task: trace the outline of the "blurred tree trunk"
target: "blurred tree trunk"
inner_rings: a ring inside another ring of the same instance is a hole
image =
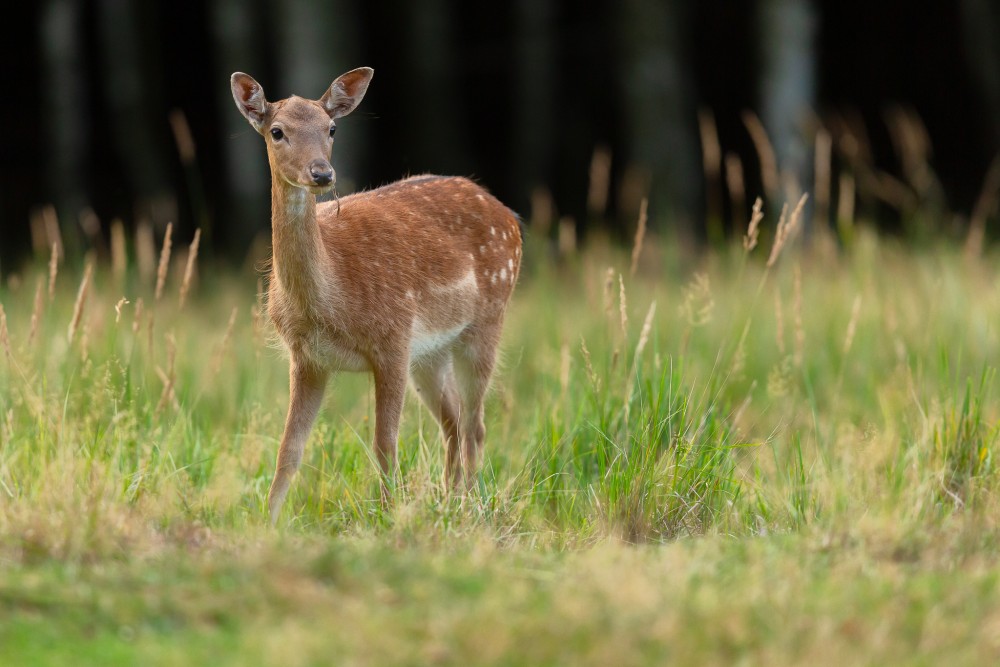
[[[156,29],[151,23],[152,16],[142,14],[151,8],[126,0],[100,0],[97,5],[97,18],[104,92],[111,117],[100,127],[114,143],[124,176],[136,201],[137,216],[152,218],[153,222],[163,225],[177,217],[177,206],[166,170],[165,149],[162,139],[167,121],[166,115],[161,115],[159,88],[161,81],[157,68],[150,66],[157,47],[155,39]]]
[[[512,191],[527,194],[535,187],[549,185],[548,181],[551,176],[553,139],[556,135],[555,120],[555,89],[556,85],[554,33],[555,29],[556,11],[554,0],[517,0],[515,7],[513,90],[509,93],[514,121],[512,133],[512,172],[509,179]]]
[[[425,0],[421,2],[404,2],[400,8],[400,18],[404,27],[403,40],[399,56],[410,68],[403,81],[404,97],[407,107],[396,111],[407,116],[399,125],[413,129],[405,137],[412,150],[410,168],[415,173],[431,170],[451,174],[463,174],[469,171],[471,163],[468,159],[467,136],[462,120],[465,116],[462,106],[462,96],[456,92],[465,64],[456,58],[452,47],[454,28],[448,0]]]
[[[270,0],[269,22],[275,28],[278,75],[284,91],[311,99],[318,99],[337,76],[347,71],[368,64],[360,62],[359,35],[360,19],[353,3],[348,0],[316,2],[312,0]],[[356,189],[357,179],[364,177],[366,161],[368,157],[367,125],[364,121],[365,107],[361,107],[345,123],[348,129],[337,134],[333,156],[339,194],[346,194]]]
[[[650,2],[643,0],[625,0],[618,5],[619,33],[617,37],[622,55],[621,65],[625,145],[635,181],[641,183],[638,188],[648,189],[650,217],[652,224],[667,221],[681,236],[694,237],[694,221],[700,198],[700,162],[697,151],[691,70],[683,34],[689,23],[689,4],[681,0]],[[614,95],[614,82],[594,82],[604,99]],[[637,201],[626,205],[636,211],[622,211],[632,216],[638,213]]]
[[[966,53],[981,97],[986,105],[986,115],[992,140],[991,148],[993,152],[1000,150],[1000,6],[990,0],[963,0],[962,7],[964,25]]]
[[[217,65],[214,89],[218,98],[218,125],[221,130],[225,187],[219,198],[219,209],[224,211],[227,251],[241,255],[261,231],[269,228],[270,214],[269,170],[263,141],[236,108],[229,83],[233,71],[241,71],[255,78],[261,83],[268,98],[275,99],[276,82],[271,86],[266,79],[266,55],[262,47],[263,41],[254,29],[254,5],[240,0],[211,0],[209,16],[216,49],[214,61]]]
[[[41,9],[41,60],[42,74],[41,91],[44,150],[43,166],[48,198],[56,205],[63,217],[69,216],[73,219],[86,204],[85,186],[88,115],[88,91],[85,86],[85,62],[80,54],[86,53],[82,43],[82,0],[47,0]]]
[[[757,42],[762,45],[761,60],[761,95],[762,119],[774,148],[786,198],[791,199],[811,188],[811,142],[806,135],[808,118],[815,106],[817,60],[816,55],[817,13],[813,0],[761,0]],[[812,214],[804,216],[803,222],[808,224]]]

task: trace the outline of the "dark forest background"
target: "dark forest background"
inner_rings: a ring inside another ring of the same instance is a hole
[[[5,6],[0,203],[0,260],[4,269],[44,247],[44,224],[54,213],[68,246],[101,245],[110,220],[121,219],[128,230],[145,220],[160,229],[171,220],[181,241],[201,225],[210,250],[239,260],[268,224],[268,173],[263,144],[235,109],[227,81],[235,69],[254,75],[272,100],[295,94],[316,98],[338,74],[363,64],[375,68],[375,77],[361,108],[341,123],[333,158],[341,193],[382,184],[414,172],[472,175],[526,217],[550,197],[557,214],[583,234],[598,223],[621,235],[632,227],[640,198],[649,196],[650,224],[683,238],[708,241],[734,231],[758,193],[777,206],[799,189],[813,192],[818,164],[829,189],[816,198],[820,223],[832,217],[843,187],[872,222],[889,231],[963,232],[974,218],[996,213],[982,206],[985,175],[1000,149],[1000,3],[987,0],[917,3],[889,0],[625,1],[514,0],[507,2],[420,1],[212,0],[199,3],[159,0],[43,0]],[[777,180],[764,164],[749,129],[759,117],[775,153]],[[730,187],[741,174],[743,194]]]

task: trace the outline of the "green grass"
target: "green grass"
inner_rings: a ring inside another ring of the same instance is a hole
[[[1000,596],[996,555],[1000,539],[1000,482],[994,462],[998,438],[996,369],[1000,351],[1000,288],[992,257],[971,262],[953,247],[908,251],[860,231],[848,252],[790,251],[769,271],[761,257],[738,250],[684,257],[673,244],[647,243],[641,274],[628,277],[628,256],[595,243],[584,254],[554,263],[541,245],[532,245],[507,319],[503,359],[488,405],[486,462],[473,492],[461,499],[444,492],[442,447],[436,424],[411,396],[406,406],[400,440],[401,478],[391,509],[381,508],[371,449],[373,398],[368,377],[344,374],[334,380],[277,530],[266,527],[264,506],[287,401],[287,365],[257,311],[256,277],[205,268],[191,300],[179,311],[177,271],[159,302],[145,282],[98,267],[73,342],[66,341],[82,269],[64,266],[29,341],[36,283],[45,283],[46,268],[29,266],[0,290],[9,330],[9,356],[0,337],[0,651],[4,664],[659,664],[663,662],[781,664],[986,664],[1000,658]]]

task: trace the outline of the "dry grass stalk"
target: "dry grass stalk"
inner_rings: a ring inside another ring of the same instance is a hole
[[[49,279],[48,284],[48,294],[50,301],[54,299],[56,281],[58,270],[59,255],[57,245],[53,244],[51,247],[51,252],[49,264],[49,270],[48,275]]]
[[[116,218],[112,220],[110,232],[111,254],[112,273],[116,280],[120,280],[124,277],[127,267],[127,259],[126,240],[124,226],[121,220]]]
[[[130,303],[124,296],[115,304],[115,313],[116,311],[115,323],[117,324],[120,322],[122,309],[124,306]]]
[[[143,314],[144,302],[140,296],[135,304],[134,314],[132,328],[133,335],[137,334],[141,326],[141,319]]]
[[[560,256],[567,257],[575,254],[577,249],[576,222],[571,216],[565,216],[559,219],[558,232],[558,248]]]
[[[769,257],[766,265],[768,268],[772,267],[780,255],[782,249],[796,230],[800,221],[802,212],[805,204],[808,198],[808,194],[803,194],[799,200],[797,205],[790,215],[787,212],[787,204],[783,206],[776,231],[775,237]]]
[[[33,209],[29,218],[29,226],[33,252],[36,257],[42,257],[49,248],[49,243],[45,231],[45,224],[40,209]]]
[[[96,247],[101,241],[101,225],[100,220],[95,211],[91,207],[87,207],[79,213],[79,222],[82,229],[89,242]]]
[[[43,281],[40,277],[36,283],[36,288],[32,313],[30,323],[28,338],[28,345],[31,345],[37,333],[40,322],[44,309],[44,296]]]
[[[618,192],[618,210],[622,218],[628,218],[634,216],[638,210],[643,198],[647,198],[650,190],[651,174],[648,168],[635,164],[631,164],[626,166],[621,177]]]
[[[738,229],[744,218],[746,197],[745,181],[741,159],[735,152],[729,152],[725,155],[724,163],[726,183],[730,198],[733,229]]]
[[[850,320],[847,328],[843,345],[843,356],[846,357],[850,350],[856,333],[856,329],[859,319],[862,301],[861,295],[859,293],[855,298],[853,303]]]
[[[229,318],[224,336],[217,353],[212,363],[212,374],[215,375],[220,371],[225,355],[229,348],[233,335],[238,312],[238,308],[234,307]]]
[[[627,310],[626,292],[622,275],[618,274],[619,288],[619,300],[620,318],[622,337],[623,341],[627,339],[627,325],[628,321]]]
[[[156,255],[154,235],[151,223],[145,219],[140,219],[136,226],[135,233],[136,259],[140,278],[144,284],[149,284],[155,275]]]
[[[568,393],[570,380],[571,358],[569,347],[566,343],[563,343],[560,350],[560,385],[562,397]]]
[[[585,363],[585,367],[593,389],[595,392],[599,392],[600,386],[600,379],[597,375],[593,366],[590,352],[586,345],[585,340],[581,334],[581,350]]]
[[[639,261],[643,247],[643,244],[647,226],[647,215],[648,199],[644,197],[640,205],[640,210],[631,258],[630,276],[635,276],[638,268]]]
[[[159,414],[168,404],[172,404],[175,408],[179,408],[179,404],[176,397],[175,388],[175,379],[176,341],[173,334],[169,333],[165,336],[167,352],[167,369],[165,372],[161,367],[157,366],[155,370],[163,385],[163,389],[159,400],[155,410],[155,414]]]
[[[643,323],[640,333],[639,340],[636,347],[633,360],[633,367],[637,363],[639,358],[647,345],[656,309],[656,300],[652,301]]]
[[[853,176],[849,172],[844,172],[839,176],[837,218],[837,223],[842,232],[853,228],[855,217],[855,181]]]
[[[550,229],[555,218],[555,209],[551,194],[547,188],[543,187],[537,187],[532,191],[531,198],[531,223],[532,227],[542,239],[546,237]]]
[[[639,363],[642,354],[648,342],[656,309],[655,299],[650,305],[644,320],[640,333],[639,339],[633,355],[631,371],[626,379],[627,384],[625,405],[627,414],[628,412],[635,383],[633,379],[637,376]]]
[[[194,239],[189,247],[183,280],[180,291],[179,307],[183,309],[189,292],[196,262],[199,248],[201,232],[200,228],[195,231]]]
[[[74,306],[72,318],[68,328],[67,335],[68,341],[72,343],[81,321],[89,290],[93,269],[93,262],[88,262],[85,268],[83,278],[80,285]]]
[[[761,170],[761,178],[766,195],[771,199],[778,199],[780,191],[780,182],[777,162],[774,151],[765,129],[758,116],[750,110],[745,110],[742,115],[743,122],[746,127],[757,152]]]
[[[752,251],[758,243],[759,238],[760,224],[763,219],[762,204],[762,199],[757,197],[753,206],[751,217],[746,235],[744,236],[743,245],[747,252]]]
[[[168,272],[172,241],[172,223],[168,223],[165,234],[158,267],[155,294],[155,301],[159,301],[161,296]]]
[[[47,241],[56,247],[59,259],[63,259],[64,252],[60,226],[56,210],[53,205],[47,205],[42,208],[41,214],[44,224]]]
[[[187,165],[193,163],[196,157],[196,152],[195,143],[188,123],[185,114],[179,109],[174,109],[169,113],[168,118],[182,164]]]
[[[13,358],[10,345],[6,314],[2,303],[0,303],[0,347],[2,347],[5,355],[9,362],[11,362]]]
[[[606,316],[609,323],[612,322],[614,303],[614,292],[615,272],[612,267],[608,267],[605,272],[604,288],[603,293],[603,303]]]
[[[814,189],[816,204],[814,219],[819,228],[826,228],[829,224],[831,180],[832,140],[830,133],[821,127],[816,133],[815,142],[814,170],[815,174],[815,185]]]
[[[794,267],[793,278],[794,297],[793,306],[793,311],[795,331],[795,348],[794,357],[796,365],[801,367],[804,360],[804,353],[805,337],[802,313],[802,279],[800,266],[797,262]]]
[[[777,348],[782,357],[785,355],[786,350],[784,332],[784,323],[783,304],[780,292],[780,288],[775,287],[775,339]]]
[[[591,215],[600,217],[605,215],[609,196],[611,178],[610,177],[612,157],[610,149],[605,146],[597,146],[594,150],[590,166],[590,174],[588,194],[588,210]]]
[[[722,203],[721,181],[722,159],[722,153],[719,141],[716,123],[713,114],[707,109],[700,109],[698,113],[698,122],[702,149],[703,169],[705,174],[707,217],[710,234],[721,233]]]
[[[966,241],[965,249],[968,256],[979,256],[982,250],[987,220],[997,211],[998,201],[1000,201],[1000,154],[992,162],[984,179],[983,185],[972,212],[969,231]]]

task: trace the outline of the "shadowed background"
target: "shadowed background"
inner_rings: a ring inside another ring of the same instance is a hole
[[[3,78],[5,145],[0,154],[0,268],[6,273],[34,252],[45,257],[55,223],[69,249],[102,251],[112,219],[131,231],[146,223],[160,234],[168,221],[181,241],[201,226],[209,252],[240,260],[269,227],[268,171],[263,144],[234,108],[227,79],[235,69],[252,74],[273,101],[294,93],[316,99],[337,74],[364,64],[376,70],[374,81],[360,109],[342,122],[333,156],[342,194],[420,172],[472,175],[527,218],[554,220],[581,237],[597,225],[623,237],[633,228],[641,199],[649,196],[651,226],[691,241],[712,241],[741,230],[754,197],[765,195],[771,211],[803,190],[814,194],[813,220],[836,227],[837,207],[848,205],[885,230],[924,235],[964,234],[997,215],[987,169],[1000,148],[1000,7],[986,0],[933,3],[919,9],[902,1],[710,0],[700,2],[519,0],[507,3],[282,0],[184,2],[107,0],[45,0],[9,7]]]

